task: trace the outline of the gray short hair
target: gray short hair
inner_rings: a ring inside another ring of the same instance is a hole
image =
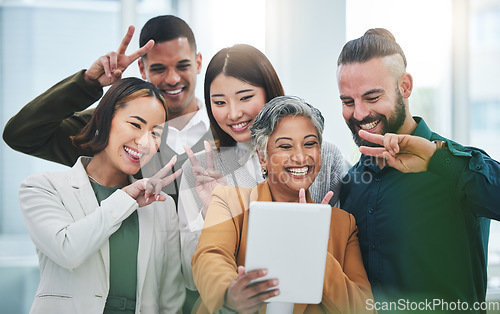
[[[256,117],[252,127],[251,128],[251,138],[253,144],[261,156],[265,159],[267,159],[267,146],[268,140],[277,125],[284,117],[300,115],[310,119],[317,131],[319,143],[322,144],[322,135],[324,127],[324,119],[320,111],[307,103],[301,98],[293,96],[280,96],[274,98],[266,104]]]

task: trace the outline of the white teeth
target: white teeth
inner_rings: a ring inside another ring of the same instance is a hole
[[[367,130],[370,129],[374,128],[380,121],[381,120],[376,120],[378,121],[374,121],[370,123],[364,124],[362,124],[360,125],[361,129]]]
[[[236,129],[242,128],[250,123],[249,122],[248,120],[247,122],[243,122],[238,124],[231,125],[231,128]]]
[[[138,158],[141,158],[143,154],[140,153],[127,147],[124,147],[125,151],[131,155]]]
[[[305,166],[306,167],[296,168],[286,168],[288,169],[286,170],[295,175],[304,175],[308,173],[309,167]]]
[[[180,89],[169,91],[165,90],[166,93],[172,95],[176,95],[180,93],[181,91],[182,93],[182,88]]]

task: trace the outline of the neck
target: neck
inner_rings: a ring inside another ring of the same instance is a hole
[[[112,187],[119,185],[123,185],[125,186],[129,184],[127,174],[123,172],[118,170],[114,167],[109,165],[109,163],[104,156],[104,154],[98,153],[92,159],[87,166],[86,169],[87,174],[93,178],[93,181],[104,186]]]
[[[298,198],[299,192],[294,193],[285,193],[282,191],[276,190],[273,185],[269,185],[270,190],[273,203],[274,202],[289,202],[298,203],[299,201],[299,196]]]
[[[191,104],[185,109],[181,112],[173,112],[169,111],[167,120],[169,124],[170,127],[174,127],[178,130],[182,130],[196,113],[199,109],[196,103],[196,99],[195,98],[192,104]]]

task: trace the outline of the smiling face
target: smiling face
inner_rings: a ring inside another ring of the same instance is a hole
[[[300,188],[308,189],[313,182],[320,170],[321,164],[321,149],[317,131],[314,125],[309,118],[299,115],[284,117],[277,125],[268,140],[267,149],[267,161],[259,156],[262,167],[268,169],[268,182],[274,201],[297,201]]]
[[[252,85],[233,77],[219,74],[213,81],[210,87],[210,101],[213,115],[221,129],[232,137],[237,142],[248,142],[251,138],[250,128],[253,124],[255,118],[262,109],[266,102],[266,96],[264,88]]]
[[[411,93],[412,84],[410,74],[404,73],[399,79],[391,73],[387,62],[392,60],[381,58],[374,58],[366,62],[345,64],[339,67],[337,73],[340,96],[342,103],[342,114],[353,135],[355,141],[357,145],[373,146],[373,144],[361,139],[358,134],[360,129],[379,134],[392,133],[411,133],[410,128],[414,126],[412,116],[408,114],[408,109],[403,97],[407,98]]]
[[[156,43],[143,59],[139,59],[139,65],[142,77],[155,85],[161,90],[166,100],[169,112],[169,120],[198,110],[195,95],[196,80],[201,68],[201,54],[192,51],[187,38],[181,37],[166,42]]]
[[[165,118],[165,110],[162,104],[155,97],[140,97],[126,103],[124,108],[117,109],[112,120],[108,144],[104,150],[98,153],[99,161],[107,163],[107,168],[114,172],[122,172],[132,176],[140,170],[141,166],[147,163],[157,151],[160,144]]]

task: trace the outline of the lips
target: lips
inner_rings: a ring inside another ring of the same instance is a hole
[[[293,176],[300,177],[304,176],[308,174],[312,168],[312,166],[303,166],[301,167],[286,167],[285,170]]]
[[[379,124],[381,120],[377,120],[369,123],[359,124],[359,127],[364,130],[368,130],[366,131],[373,129]]]
[[[249,120],[245,122],[241,122],[236,124],[229,125],[233,131],[240,132],[245,130],[248,129],[249,123],[252,121],[250,120]]]
[[[167,90],[163,89],[162,92],[163,92],[169,96],[177,96],[183,92],[185,88],[186,87],[184,87],[180,88],[171,90]]]
[[[145,154],[136,149],[126,146],[124,146],[124,149],[126,153],[129,158],[136,162],[139,162],[140,160]]]

